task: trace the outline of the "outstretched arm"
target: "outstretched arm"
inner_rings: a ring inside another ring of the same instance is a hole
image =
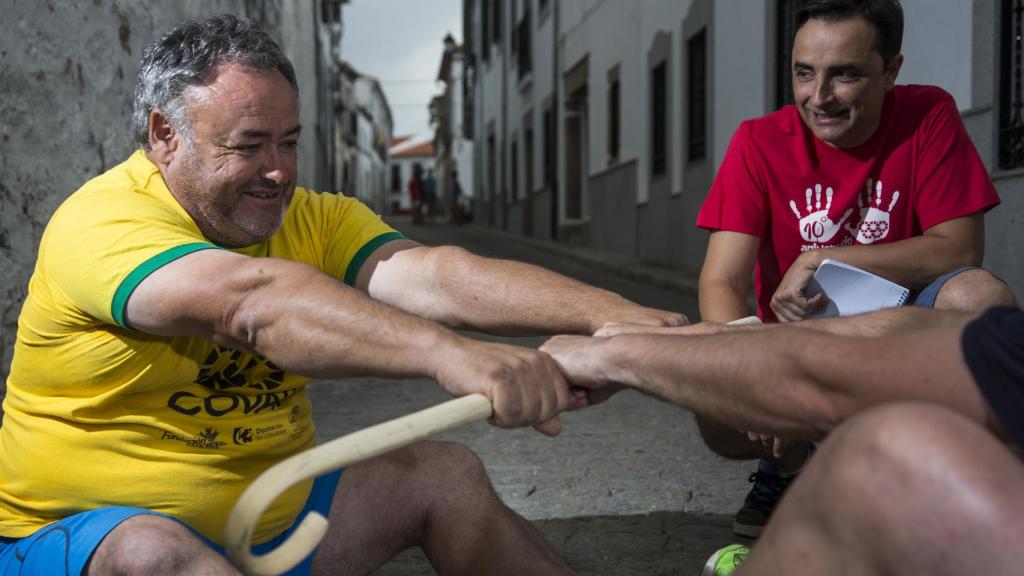
[[[812,440],[820,439],[846,418],[870,406],[893,401],[922,401],[945,405],[994,429],[999,428],[969,373],[960,351],[960,334],[971,316],[952,313],[902,310],[916,317],[900,324],[900,329],[888,335],[871,338],[842,335],[798,327],[748,327],[702,336],[626,335],[594,339],[555,337],[541,348],[554,356],[573,383],[593,388],[610,383],[632,387],[744,430],[756,430],[782,437]]]
[[[155,335],[198,337],[264,356],[288,370],[311,377],[347,377],[365,375],[388,377],[426,377],[435,379],[453,396],[481,392],[493,400],[496,424],[504,426],[545,423],[538,428],[550,434],[558,431],[557,413],[568,406],[568,389],[551,358],[529,349],[470,340],[436,324],[369,299],[362,293],[304,264],[273,258],[251,258],[223,250],[207,250],[187,255],[160,268],[140,283],[127,302],[126,318],[130,327]]]
[[[874,337],[931,328],[937,328],[945,326],[954,327],[962,325],[963,316],[959,314],[935,314],[929,309],[908,306],[901,308],[888,308],[871,313],[848,317],[815,318],[803,321],[798,324],[766,324],[729,326],[713,322],[704,322],[691,325],[675,327],[650,327],[626,324],[609,324],[597,332],[594,336],[611,336],[629,334],[673,335],[688,336],[719,333],[725,331],[748,330],[752,331],[806,329],[842,336]]]
[[[804,318],[817,307],[803,298],[803,292],[813,274],[824,259],[829,258],[853,265],[912,289],[921,289],[943,274],[962,267],[981,265],[984,251],[984,222],[982,212],[944,222],[925,230],[921,235],[885,244],[843,246],[822,250],[814,250],[802,253],[788,270],[772,299],[772,307],[780,321],[795,321]]]
[[[938,313],[930,309],[911,306],[884,309],[870,313],[847,317],[838,317],[810,319],[785,328],[799,328],[815,330],[841,336],[856,336],[869,338],[945,328],[958,329],[978,315],[959,312],[943,311]],[[784,326],[776,324],[764,327],[770,329],[780,329]]]
[[[409,242],[392,242],[381,247],[364,266],[356,286],[365,286],[371,297],[421,317],[437,321],[453,327],[474,329],[490,333],[513,335],[565,333],[591,334],[606,323],[614,321],[655,326],[683,325],[686,319],[680,314],[640,306],[614,293],[582,283],[536,266],[513,261],[480,257],[458,247],[446,246],[429,248]]]

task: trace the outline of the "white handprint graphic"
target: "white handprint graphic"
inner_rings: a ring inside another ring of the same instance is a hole
[[[881,181],[876,182],[874,188],[874,196],[872,200],[872,179],[869,178],[866,183],[864,196],[858,196],[858,205],[860,209],[860,223],[858,228],[849,227],[845,228],[851,235],[856,233],[856,241],[862,244],[871,244],[886,237],[890,229],[890,214],[900,197],[900,191],[894,192],[886,210],[881,209],[883,185]]]
[[[864,220],[869,208],[872,189],[873,179],[868,177],[865,186],[865,193],[857,197],[859,213],[859,218],[857,222],[844,226],[845,230],[852,236],[858,236],[860,225]]]
[[[831,240],[840,229],[852,212],[852,208],[848,209],[838,222],[834,222],[828,217],[833,198],[833,189],[829,187],[825,189],[826,201],[823,209],[821,205],[822,188],[820,184],[816,184],[813,191],[814,203],[812,212],[812,188],[807,188],[805,192],[807,214],[802,217],[795,201],[790,200],[790,206],[793,212],[799,220],[799,227],[802,238],[808,242],[825,243]]]

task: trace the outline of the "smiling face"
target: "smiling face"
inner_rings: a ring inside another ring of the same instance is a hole
[[[875,48],[876,30],[860,16],[838,21],[810,19],[797,31],[793,48],[793,86],[796,104],[800,117],[817,138],[837,148],[850,148],[865,143],[879,127],[885,93],[894,86],[902,61],[902,56],[898,55],[886,66],[881,55]]]
[[[240,64],[226,64],[217,68],[204,85],[189,88],[183,96],[193,137],[187,138],[176,131],[164,148],[163,162],[157,162],[172,194],[191,216],[206,237],[217,244],[232,247],[246,246],[268,240],[278,229],[294,192],[297,168],[297,145],[300,129],[297,97],[286,79],[277,71],[256,70]]]

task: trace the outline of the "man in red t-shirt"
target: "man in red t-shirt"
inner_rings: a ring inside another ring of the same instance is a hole
[[[1008,286],[983,269],[984,212],[1000,203],[994,187],[968,135],[951,95],[936,87],[894,85],[903,60],[900,50],[904,18],[898,0],[871,2],[856,0],[811,0],[799,11],[792,53],[792,77],[796,104],[740,124],[697,220],[698,226],[712,231],[700,280],[700,312],[704,321],[725,322],[746,316],[749,281],[753,270],[758,314],[765,322],[802,320],[826,305],[823,295],[808,298],[803,291],[825,257],[851,264],[914,290],[917,305],[976,312],[995,304],[1016,304]],[[787,482],[787,473],[799,469],[811,451],[807,445],[788,447],[757,434],[738,432],[726,423],[700,421],[705,440],[713,450],[729,457],[750,458],[767,454],[777,468],[764,461],[734,528],[741,535],[756,537]]]

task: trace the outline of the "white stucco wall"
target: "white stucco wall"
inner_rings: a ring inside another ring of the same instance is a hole
[[[669,130],[671,162],[677,162],[683,139],[681,116],[683,112],[682,83],[682,52],[681,25],[692,3],[688,0],[647,0],[640,6],[627,2],[605,2],[590,0],[586,2],[568,2],[563,5],[562,26],[565,60],[561,65],[566,70],[586,55],[588,59],[589,116],[588,131],[588,174],[592,176],[609,168],[607,155],[608,123],[608,71],[619,65],[620,99],[620,134],[618,164],[632,160],[637,160],[637,202],[645,202],[648,196],[649,172],[646,161],[649,156],[650,139],[648,116],[650,112],[650,86],[648,52],[657,34],[666,32],[672,40],[668,64],[669,88]],[[673,190],[681,189],[681,170],[675,164],[671,168]]]
[[[619,69],[620,95],[620,138],[618,159],[619,163],[637,159],[640,153],[640,144],[646,140],[646,124],[640,125],[639,119],[646,107],[644,97],[646,75],[643,69],[643,52],[639,12],[628,3],[618,2],[589,2],[593,5],[587,12],[577,11],[575,20],[567,18],[564,27],[566,61],[572,63],[589,53],[589,131],[588,164],[590,176],[608,169],[607,144],[609,131],[608,116],[608,72],[617,65]],[[617,40],[608,42],[613,37]]]
[[[500,178],[504,177],[511,195],[511,136],[515,135],[518,153],[517,164],[517,184],[521,189],[526,183],[523,137],[523,115],[532,110],[532,125],[534,137],[533,164],[533,183],[536,190],[542,187],[544,150],[543,123],[544,105],[552,95],[553,85],[552,55],[554,48],[553,33],[555,2],[550,2],[544,13],[538,13],[536,0],[531,0],[532,68],[529,79],[519,83],[517,65],[512,64],[515,54],[510,51],[506,60],[501,48],[488,39],[489,60],[485,62],[480,44],[476,48],[476,106],[479,114],[474,128],[476,136],[474,144],[480,157],[480,170],[476,177],[484,200],[500,192],[502,185]],[[486,188],[489,182],[487,145],[490,125],[494,127],[495,142],[498,154],[504,153],[504,172],[500,155],[495,162],[497,189],[489,192]],[[511,15],[509,3],[501,3],[505,11],[502,22],[504,39],[507,43],[524,8],[523,2],[518,2],[516,15]],[[474,12],[474,41],[480,42],[480,5]],[[579,4],[579,0],[567,3],[563,8]],[[469,194],[471,190],[462,179],[464,190]]]
[[[745,0],[717,0],[714,4],[711,67],[711,147],[715,169],[720,165],[732,135],[743,120],[765,114],[767,110],[770,67],[765,53],[769,50],[768,33],[768,22],[775,22],[768,12],[768,2]]]
[[[466,119],[464,115],[464,85],[466,81],[465,74],[466,69],[463,57],[459,55],[452,60],[450,93],[451,99],[450,121],[451,125],[451,155],[457,171],[460,186],[464,198],[474,198],[474,177],[473,166],[474,140],[465,138],[464,133]]]
[[[952,94],[961,110],[969,109],[976,105],[972,100],[971,80],[972,76],[972,3],[964,0],[903,0],[905,23],[903,46],[904,64],[897,82],[904,84],[928,84],[940,86]]]

